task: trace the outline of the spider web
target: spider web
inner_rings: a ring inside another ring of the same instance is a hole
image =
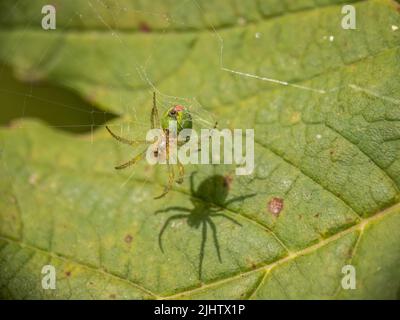
[[[166,14],[162,12],[149,12],[145,10],[128,8],[121,5],[118,1],[87,0],[91,18],[101,23],[109,32],[114,40],[113,45],[117,47],[129,61],[130,66],[129,70],[120,70],[119,77],[128,80],[140,79],[143,90],[147,92],[149,102],[153,92],[157,92],[157,103],[159,107],[160,114],[170,106],[176,104],[182,104],[189,108],[194,120],[200,127],[211,128],[218,119],[211,109],[197,96],[179,96],[174,92],[164,91],[157,83],[150,69],[154,69],[159,62],[149,53],[145,62],[138,62],[131,58],[131,52],[122,31],[110,24],[107,19],[99,8],[106,8],[116,25],[120,15],[129,12],[166,22],[166,27],[157,31],[156,37],[161,38],[166,37],[169,32],[176,30],[176,25],[183,29],[192,27],[187,21]],[[298,84],[286,79],[278,79],[262,73],[254,73],[229,65],[224,58],[227,52],[226,47],[226,40],[216,23],[207,18],[205,23],[218,45],[218,50],[214,53],[218,57],[219,63],[217,72],[226,73],[247,80],[268,83],[273,86],[315,93],[321,95],[328,95],[345,87],[356,92],[362,92],[370,96],[400,105],[400,100],[389,96],[383,95],[370,88],[363,87],[357,84],[348,84],[344,86],[324,87],[316,87]],[[121,92],[119,98],[119,104],[124,106],[122,113],[129,117],[121,117],[108,125],[112,127],[122,136],[130,137],[134,131],[145,131],[149,129],[149,121],[143,122],[141,116],[143,105],[138,105],[133,101],[128,101]],[[63,101],[49,100],[57,108],[63,108],[70,109],[90,115],[91,121],[81,123],[50,126],[59,129],[65,127],[85,127],[90,128],[90,136],[94,149],[96,145],[94,137],[94,130],[103,128],[105,124],[96,124],[95,115],[107,116],[110,111],[100,111],[93,105],[91,111],[67,104]],[[11,92],[0,88],[0,92],[9,94],[22,95],[24,99],[21,108],[21,117],[25,117],[30,99],[43,99],[34,94],[34,82],[29,82],[29,92]],[[198,0],[186,0],[181,3],[181,10],[184,11],[194,7],[202,16],[206,16],[203,8]],[[78,10],[65,20],[69,22],[63,26],[67,31],[70,22],[77,17],[84,20],[87,16]],[[254,190],[245,188],[254,177],[245,177],[238,180],[242,185],[242,189],[250,195]],[[48,45],[43,51],[41,58],[37,64],[38,69],[48,55],[52,45]],[[31,17],[24,25],[22,30],[26,31],[37,21],[37,17]],[[135,175],[135,169],[122,184],[121,188],[126,187],[131,178]],[[8,50],[11,55],[20,48],[18,44]],[[137,185],[137,189],[142,189],[148,183],[148,179]],[[255,32],[253,36],[257,39],[262,39],[262,34]],[[0,77],[6,65],[2,64],[0,68]],[[104,86],[113,89],[113,84],[104,83]],[[112,158],[114,148],[106,155]],[[146,115],[150,115],[150,103],[146,113]],[[244,24],[243,20],[239,19],[238,26]],[[17,7],[21,2],[17,1],[14,6]],[[57,16],[63,13],[57,10]],[[184,79],[176,79],[176,81],[184,81]],[[132,84],[132,90],[137,89]],[[60,37],[64,36],[62,31]]]
[[[180,96],[173,92],[167,92],[159,88],[148,69],[156,69],[158,62],[150,51],[145,62],[132,59],[124,31],[116,27],[121,16],[128,14],[139,15],[145,18],[160,20],[160,24],[165,26],[156,30],[155,36],[160,39],[167,36],[171,32],[193,28],[193,23],[171,14],[167,10],[151,11],[125,6],[124,2],[100,0],[86,0],[89,12],[82,12],[78,9],[72,12],[69,17],[62,17],[65,22],[62,27],[67,33],[71,23],[77,19],[84,20],[89,18],[98,22],[109,32],[114,40],[113,44],[127,57],[130,66],[129,70],[121,70],[118,76],[128,82],[135,79],[140,79],[142,89],[148,92],[149,102],[153,91],[157,93],[157,101],[161,114],[169,106],[175,104],[183,104],[189,108],[195,122],[201,126],[210,128],[218,120],[209,107],[202,104],[197,96]],[[175,8],[175,12],[189,10],[198,10],[198,16],[204,19],[203,23],[218,43],[219,71],[230,74],[237,77],[269,83],[274,86],[289,87],[303,91],[310,91],[317,94],[325,95],[339,90],[345,87],[384,100],[400,105],[400,100],[379,93],[370,88],[366,88],[355,84],[347,84],[343,86],[327,87],[316,87],[295,83],[285,79],[278,79],[265,74],[254,73],[232,67],[224,59],[227,52],[224,36],[215,22],[208,17],[202,3],[196,0],[185,0]],[[129,136],[133,128],[144,130],[149,129],[149,124],[142,121],[138,114],[142,112],[142,107],[134,102],[124,100],[124,96],[120,92],[119,97],[119,104],[124,106],[124,114],[130,118],[121,118],[116,122],[108,123],[121,135]],[[55,128],[84,127],[90,128],[92,144],[95,129],[99,129],[106,124],[96,124],[95,116],[100,115],[106,118],[110,111],[101,111],[93,105],[91,112],[73,105],[66,104],[62,101],[48,100],[57,108],[64,108],[71,109],[90,115],[91,122],[50,126]],[[29,87],[28,92],[13,92],[0,88],[0,92],[9,94],[22,95],[24,99],[21,108],[21,118],[25,117],[29,99],[43,99],[34,95],[34,81],[28,83]],[[38,21],[39,13],[30,17],[23,23],[21,36]],[[50,53],[51,44],[44,48],[41,57],[35,66],[39,69]],[[9,56],[19,50],[23,44],[18,43],[9,49]],[[246,25],[245,18],[239,17],[237,22],[238,26]],[[10,9],[10,14],[22,4],[19,0]],[[262,39],[263,33],[256,31],[253,36],[257,39]],[[327,35],[325,40],[334,42],[334,35]],[[151,34],[153,30],[147,30],[148,26],[143,25],[143,32]],[[113,84],[103,83],[106,88],[113,89]],[[54,34],[62,39],[64,31]],[[0,75],[4,72],[4,62],[0,68]],[[63,15],[62,10],[57,10],[57,16]],[[132,90],[137,89],[132,84]],[[155,46],[158,41],[153,41]]]
[[[148,93],[150,99],[153,92],[157,92],[157,101],[161,115],[169,106],[176,104],[182,104],[190,109],[194,121],[210,128],[215,122],[214,116],[197,101],[196,97],[187,97],[175,96],[170,93],[161,92],[153,82],[147,71],[148,66],[151,62],[152,55],[150,53],[145,64],[140,64],[130,58],[131,68],[127,71],[121,70],[120,76],[127,79],[137,77],[141,79],[144,88]],[[29,107],[28,103],[30,99],[49,103],[55,108],[64,108],[90,116],[90,122],[54,125],[49,124],[46,126],[58,129],[83,128],[90,128],[90,141],[94,144],[94,131],[103,128],[106,124],[96,124],[95,116],[103,116],[105,120],[107,115],[112,113],[100,110],[92,103],[90,111],[75,105],[70,105],[62,101],[35,96],[35,80],[27,81],[28,91],[17,91],[0,88],[0,94],[23,96],[23,102],[20,108],[20,118],[26,117]],[[85,2],[91,10],[89,15],[98,21],[107,29],[115,40],[114,44],[128,57],[130,50],[125,41],[120,35],[120,31],[109,24],[98,8],[106,8],[115,24],[118,19],[118,15],[129,11],[147,17],[155,17],[167,21],[166,28],[159,33],[158,37],[163,37],[171,24],[182,25],[184,28],[185,23],[169,17],[164,13],[152,12],[124,7],[117,1],[89,0]],[[137,119],[137,113],[142,111],[142,107],[125,100],[120,93],[119,103],[124,106],[124,114],[129,115],[129,120],[121,117],[118,122],[106,123],[122,136],[127,136],[131,135],[132,128],[140,128],[142,132],[150,129],[149,122],[144,122]],[[72,21],[78,19],[86,19],[88,15],[76,10],[67,17],[63,17],[64,22],[61,33],[58,29],[54,34],[61,39],[64,35],[64,29],[67,33]],[[33,27],[37,28],[38,17],[42,18],[42,14],[38,13],[25,18],[19,37],[21,40],[24,34]],[[42,49],[41,55],[37,63],[31,66],[32,69],[39,69],[48,56],[52,47],[52,42]],[[22,41],[17,41],[15,45],[9,48],[9,57],[23,47]],[[10,9],[10,14],[21,5],[23,1],[17,0]],[[0,77],[5,73],[6,65],[3,61],[0,65]],[[134,169],[132,173],[120,187],[125,186],[135,173]],[[27,125],[19,122],[17,128],[26,129]],[[56,9],[57,18],[64,13]],[[74,90],[74,88],[64,84],[62,85],[68,89]],[[111,89],[113,85],[103,84]],[[111,155],[114,150],[109,150]],[[145,180],[142,185],[147,184]],[[131,90],[135,90],[134,85]]]

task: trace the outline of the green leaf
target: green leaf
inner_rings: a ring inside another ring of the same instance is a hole
[[[41,30],[41,8],[45,1],[29,1],[16,5],[11,1],[2,1],[0,11],[0,60],[11,67],[21,81],[47,81],[73,90],[99,108],[119,114],[120,118],[109,124],[125,130],[125,136],[142,137],[149,126],[153,86],[158,90],[161,110],[177,100],[191,105],[197,129],[218,119],[220,128],[255,128],[255,172],[249,176],[235,176],[232,167],[208,165],[187,166],[185,181],[159,200],[152,198],[161,193],[167,180],[166,168],[141,162],[124,172],[113,168],[139,151],[118,144],[102,127],[87,135],[68,134],[37,120],[23,119],[0,131],[0,296],[4,298],[83,299],[166,299],[170,298],[267,299],[397,299],[400,293],[400,209],[399,198],[400,174],[400,29],[399,5],[391,0],[355,1],[357,30],[344,30],[341,26],[343,0],[295,1],[283,5],[283,1],[204,1],[199,8],[196,1],[160,2],[124,1],[53,1],[57,9],[57,30]],[[48,263],[56,267],[58,288],[49,291],[42,288],[42,267]],[[342,267],[349,264],[356,268],[356,290],[342,290]],[[282,202],[282,210],[274,213],[271,207],[274,201]],[[273,83],[261,77],[287,81],[290,85]]]

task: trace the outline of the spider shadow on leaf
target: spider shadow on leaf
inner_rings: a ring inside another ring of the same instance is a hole
[[[207,239],[208,227],[211,231],[214,244],[219,262],[222,263],[222,259],[217,234],[217,228],[212,219],[214,217],[222,217],[239,226],[242,225],[233,218],[222,212],[229,204],[240,201],[255,196],[256,194],[252,194],[236,197],[226,201],[229,191],[229,182],[226,177],[219,175],[214,175],[207,178],[201,182],[197,189],[194,188],[194,176],[196,172],[193,172],[190,177],[190,183],[191,201],[193,205],[193,209],[177,206],[173,206],[163,209],[155,211],[155,214],[164,213],[173,211],[184,212],[181,214],[176,214],[169,217],[165,222],[160,231],[158,239],[160,250],[164,253],[162,238],[164,233],[168,227],[170,223],[176,220],[186,219],[188,226],[196,229],[201,227],[202,231],[202,237],[199,258],[199,280],[202,276],[202,269],[205,251],[205,247]]]

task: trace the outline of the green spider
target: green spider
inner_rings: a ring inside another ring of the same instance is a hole
[[[171,189],[175,180],[175,175],[173,166],[170,163],[170,147],[169,142],[174,140],[183,129],[192,129],[192,118],[188,109],[180,105],[176,105],[167,110],[160,120],[156,103],[156,93],[153,91],[153,105],[150,118],[151,122],[151,129],[162,128],[163,136],[158,141],[156,147],[153,151],[155,158],[165,156],[168,170],[168,184],[161,195],[154,198],[157,199],[164,197]],[[129,145],[148,144],[153,144],[145,140],[129,140],[119,136],[112,132],[108,126],[105,127],[111,135],[117,140],[122,143]],[[114,168],[118,170],[124,169],[133,165],[144,157],[147,151],[147,148],[125,163]],[[176,182],[180,184],[183,182],[184,172],[184,166],[178,160],[177,163],[179,176]],[[169,131],[169,121],[176,121],[176,132],[172,137]],[[186,141],[177,143],[178,146],[188,142],[189,138]]]

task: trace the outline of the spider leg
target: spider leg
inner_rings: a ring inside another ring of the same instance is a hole
[[[164,224],[159,234],[158,239],[159,246],[161,251],[164,253],[163,245],[162,244],[162,237],[164,233],[170,222],[171,222],[174,220],[182,219],[183,218],[187,218],[187,215],[183,214],[178,214],[180,215],[175,215],[168,218]]]
[[[192,196],[196,195],[196,192],[194,188],[194,175],[197,174],[197,171],[195,171],[191,173],[190,180],[190,189],[191,195],[194,195]]]
[[[114,167],[118,170],[126,168],[134,164],[140,160],[142,159],[146,152],[146,150],[143,151],[134,157],[134,158],[127,162],[121,165]]]
[[[168,184],[164,189],[163,193],[159,196],[155,197],[154,199],[159,199],[165,196],[171,189],[175,180],[175,175],[173,167],[170,163],[170,153],[169,138],[169,134],[167,131],[166,138],[166,158],[168,173],[169,177]]]
[[[179,162],[179,159],[178,162],[178,168],[179,176],[177,181],[175,181],[179,184],[181,184],[183,182],[184,176],[184,166],[183,164]]]
[[[220,253],[220,249],[217,236],[217,230],[215,225],[209,217],[207,217],[206,221],[210,226],[212,230],[213,240],[214,238],[214,243],[217,253],[220,264],[222,261],[221,255]]]
[[[129,140],[127,139],[119,136],[112,132],[110,128],[107,125],[106,128],[108,131],[112,136],[113,137],[120,142],[128,145],[132,145],[136,144],[147,143],[146,141],[142,140],[135,140],[137,141]]]
[[[202,224],[202,238],[200,250],[199,263],[199,279],[201,279],[202,273],[202,268],[204,256],[205,247],[207,238],[207,225],[205,221],[203,219]]]
[[[151,113],[151,128],[153,129],[157,127],[161,127],[158,113],[158,109],[156,103],[156,92],[153,92],[153,105]]]
[[[153,198],[155,199],[159,199],[165,196],[171,189],[173,185],[175,177],[174,171],[172,166],[168,163],[167,162],[168,167],[168,171],[169,175],[168,185],[167,186],[166,185],[162,194],[156,197]]]
[[[174,211],[191,212],[191,210],[187,208],[183,207],[175,206],[171,206],[173,207],[169,207],[165,209],[161,209],[154,212],[154,214],[165,213],[165,212]]]
[[[253,197],[257,194],[255,193],[250,194],[241,196],[240,196],[233,198],[230,200],[224,203],[225,208],[228,205],[233,203],[237,201],[241,201],[246,199],[249,198]]]
[[[211,216],[215,216],[213,217],[218,216],[223,217],[229,220],[237,225],[242,226],[242,224],[241,224],[234,219],[230,217],[225,214],[221,213],[213,213],[209,215]]]

